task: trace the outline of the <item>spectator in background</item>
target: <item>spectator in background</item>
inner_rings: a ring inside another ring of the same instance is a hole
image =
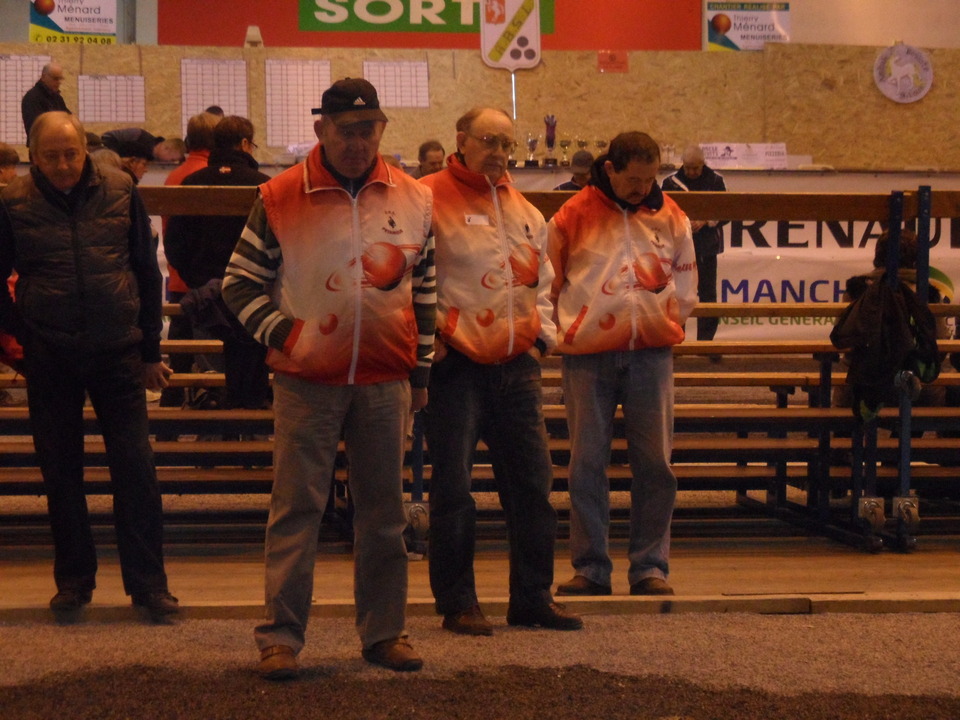
[[[722,223],[717,221],[691,220],[698,272],[698,294],[699,302],[708,303],[717,303],[717,274],[718,256],[723,250],[723,238]],[[698,145],[692,145],[684,150],[682,157],[682,166],[680,170],[664,179],[662,189],[667,192],[686,191],[701,191],[721,192],[726,191],[723,177],[705,165],[704,153]],[[709,341],[713,339],[719,325],[719,317],[697,317],[697,340]],[[718,355],[710,359],[719,359]]]
[[[153,153],[154,160],[167,163],[182,163],[186,155],[186,142],[181,138],[176,137],[163,140],[155,146]]]
[[[164,141],[164,137],[156,137],[144,130],[137,128],[126,128],[109,131],[100,136],[106,148],[115,152],[121,159],[124,169],[139,183],[146,171],[150,161],[154,159],[154,151],[158,144]]]
[[[22,373],[22,349],[16,341],[12,334],[0,332],[0,362]],[[0,142],[0,186],[8,184],[16,178],[19,159],[17,151],[5,143]],[[6,389],[0,389],[0,407],[16,406],[24,403]],[[10,282],[15,282],[15,275],[11,275]],[[8,289],[13,290],[12,286]]]
[[[219,118],[222,118],[226,115],[222,107],[218,105],[212,105],[207,107],[204,112],[211,114]]]
[[[557,587],[557,595],[610,595],[613,564],[607,547],[610,517],[608,467],[616,407],[622,405],[630,467],[632,471],[628,578],[631,595],[673,595],[668,583],[670,532],[677,482],[670,465],[673,428],[673,346],[684,339],[684,323],[696,303],[695,253],[689,221],[674,201],[665,196],[655,180],[661,163],[659,145],[646,133],[626,132],[612,139],[608,153],[595,161],[590,185],[567,201],[549,222],[549,254],[556,272],[552,294],[557,322],[558,349],[563,355],[563,386],[571,444],[569,469],[570,515],[570,548],[575,576]]]
[[[579,150],[572,156],[570,168],[572,175],[571,179],[555,187],[554,190],[559,191],[578,191],[584,187],[589,183],[592,166],[594,162],[594,156],[587,150]]]
[[[418,151],[418,166],[411,172],[411,176],[415,178],[421,178],[433,173],[437,172],[443,168],[445,157],[445,151],[443,146],[438,140],[429,140],[421,144]]]
[[[0,142],[0,184],[9,184],[17,175],[17,170],[20,160],[19,155],[15,149],[8,144]]]
[[[37,82],[23,97],[21,103],[22,118],[26,134],[29,138],[30,129],[33,123],[43,112],[56,111],[70,112],[59,90],[64,79],[64,72],[60,63],[52,62],[43,66],[40,78]]]
[[[193,116],[188,121],[185,143],[188,154],[185,159],[178,167],[171,170],[164,182],[165,186],[179,186],[188,175],[207,167],[210,154],[214,146],[213,130],[222,117],[209,112],[204,112]],[[167,273],[166,298],[168,302],[179,304],[189,288],[183,280],[174,265],[167,259]],[[189,318],[182,314],[170,318],[167,337],[172,340],[193,339],[192,328]],[[180,407],[186,402],[185,388],[169,387],[163,390],[159,403],[163,407]],[[171,356],[170,363],[174,373],[187,373],[191,371],[194,362],[192,354],[176,354]],[[168,217],[162,218],[162,226],[165,234]]]
[[[54,545],[54,578],[58,589],[49,606],[57,614],[75,613],[90,602],[96,583],[97,557],[83,489],[85,396],[91,400],[104,442],[114,498],[114,519],[124,590],[156,619],[178,612],[178,602],[168,591],[162,548],[162,507],[150,443],[144,387],[158,389],[165,385],[170,371],[160,359],[161,279],[146,210],[131,179],[119,172],[102,172],[87,157],[84,129],[75,117],[62,111],[42,114],[31,128],[30,146],[33,168],[0,191],[0,277],[6,279],[14,269],[18,274],[14,301],[7,292],[0,293],[0,329],[14,333],[23,345],[30,420],[47,498]]]
[[[265,363],[267,348],[249,335],[222,303],[221,284],[229,259],[246,223],[243,216],[194,215],[169,217],[164,235],[165,252],[191,290],[180,302],[192,324],[193,338],[217,338],[223,341],[222,367],[214,367],[226,373],[226,391],[223,405],[228,408],[260,409],[268,406],[269,380]],[[246,118],[228,115],[214,127],[214,150],[210,153],[208,166],[184,178],[182,186],[257,186],[270,180],[270,176],[260,172],[251,152],[255,149],[253,124]]]
[[[103,147],[103,143],[101,138],[98,134],[88,131],[86,134],[86,143],[88,154]]]
[[[401,484],[404,441],[410,413],[425,406],[433,345],[435,309],[431,194],[426,187],[381,161],[378,150],[386,123],[374,86],[364,79],[341,79],[324,92],[314,128],[318,141],[306,159],[261,186],[222,283],[224,300],[253,336],[269,348],[268,359],[274,371],[274,479],[265,544],[266,617],[254,632],[260,653],[259,674],[273,680],[296,678],[310,612],[318,534],[329,496],[338,442],[343,438],[350,470],[350,491],[354,502],[355,618],[364,660],[397,671],[418,671],[424,663],[408,641],[405,626],[408,560],[403,534],[406,525]]]

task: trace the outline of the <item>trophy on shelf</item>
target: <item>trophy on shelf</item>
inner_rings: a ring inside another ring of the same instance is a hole
[[[545,142],[547,150],[547,156],[544,161],[544,167],[557,167],[557,160],[554,155],[554,150],[556,142],[556,130],[557,120],[555,115],[550,114],[544,117],[545,127]]]
[[[568,151],[574,141],[567,135],[563,135],[559,142],[562,154],[560,165],[565,167],[570,165],[570,161],[568,157]]]
[[[527,134],[526,142],[527,152],[527,157],[524,163],[524,167],[532,168],[533,167],[539,167],[539,161],[535,159],[535,153],[539,144],[539,135],[531,132]]]
[[[596,139],[595,142],[595,148],[596,146],[598,156],[603,154],[604,151],[608,144],[608,141],[603,139]]]
[[[587,148],[589,141],[585,137],[577,136],[576,143],[579,150],[583,150]]]

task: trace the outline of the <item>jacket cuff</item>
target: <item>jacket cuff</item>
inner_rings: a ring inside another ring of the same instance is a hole
[[[410,384],[412,388],[424,388],[428,387],[429,382],[430,368],[428,367],[418,366],[410,373]]]
[[[294,319],[291,323],[289,327],[285,323],[281,323],[274,332],[275,333],[286,331],[287,333],[286,337],[282,339],[282,351],[284,355],[289,357],[298,340],[304,325],[303,319]],[[279,343],[282,336],[276,338]]]

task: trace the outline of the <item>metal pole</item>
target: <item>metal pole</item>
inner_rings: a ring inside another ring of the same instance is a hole
[[[893,191],[890,196],[886,270],[888,283],[891,288],[896,288],[899,283],[899,266],[901,225],[903,217],[904,195],[903,191]]]
[[[930,240],[931,206],[931,186],[920,186],[918,193],[919,206],[918,211],[917,240],[917,296],[921,303],[927,304],[929,299],[929,262]]]
[[[511,71],[511,87],[512,93],[513,115],[513,119],[515,123],[517,119],[517,104],[516,81],[516,76],[515,71]]]

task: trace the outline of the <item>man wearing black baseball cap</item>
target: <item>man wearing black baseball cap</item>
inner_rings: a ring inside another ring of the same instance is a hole
[[[366,80],[346,78],[324,92],[314,129],[319,141],[304,161],[263,184],[228,266],[222,288],[223,298],[253,337],[269,347],[267,361],[274,371],[274,481],[266,539],[266,620],[254,630],[260,653],[259,674],[273,680],[296,678],[310,610],[318,531],[327,502],[341,432],[345,441],[354,514],[356,624],[365,660],[398,671],[420,670],[423,661],[406,638],[407,555],[402,533],[406,525],[401,484],[405,431],[410,413],[425,407],[433,346],[435,315],[431,190],[381,160],[378,150],[386,122],[374,87]]]

